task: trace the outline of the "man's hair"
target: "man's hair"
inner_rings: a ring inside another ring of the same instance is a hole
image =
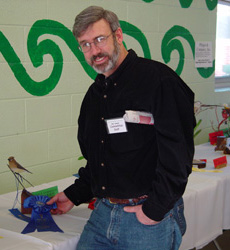
[[[102,19],[105,19],[109,24],[112,31],[113,32],[115,32],[120,26],[120,24],[117,15],[111,11],[103,9],[102,7],[95,6],[91,6],[85,9],[76,16],[75,21],[73,28],[73,33],[76,38],[78,38],[85,31],[86,31],[89,26],[98,21]]]

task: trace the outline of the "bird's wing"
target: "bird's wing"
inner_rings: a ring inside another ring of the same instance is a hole
[[[31,173],[31,172],[22,166],[18,163],[17,162],[17,166],[18,168],[28,172]]]

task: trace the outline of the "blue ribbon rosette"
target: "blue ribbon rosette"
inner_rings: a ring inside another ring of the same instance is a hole
[[[55,203],[51,205],[48,205],[45,203],[51,199],[47,196],[37,195],[39,196],[31,196],[24,200],[24,207],[27,208],[32,208],[32,211],[30,220],[28,224],[21,233],[24,234],[33,232],[37,229],[38,232],[46,231],[63,232],[57,225],[53,219],[50,212],[51,209],[56,209],[57,207],[56,203]]]

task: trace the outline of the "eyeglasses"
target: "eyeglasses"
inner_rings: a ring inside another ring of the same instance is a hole
[[[95,46],[99,48],[100,48],[106,45],[108,37],[112,35],[114,33],[109,34],[111,35],[106,36],[102,36],[96,37],[93,41],[93,42],[85,42],[83,43],[78,47],[81,52],[85,53],[91,50],[92,47],[91,44],[94,43]]]

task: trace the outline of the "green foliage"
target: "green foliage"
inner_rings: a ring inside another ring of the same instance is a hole
[[[193,135],[194,139],[201,131],[201,129],[197,130],[202,121],[201,118],[197,123],[194,129],[194,137]]]
[[[83,158],[85,157],[81,156],[77,159],[80,160],[85,159]]]

